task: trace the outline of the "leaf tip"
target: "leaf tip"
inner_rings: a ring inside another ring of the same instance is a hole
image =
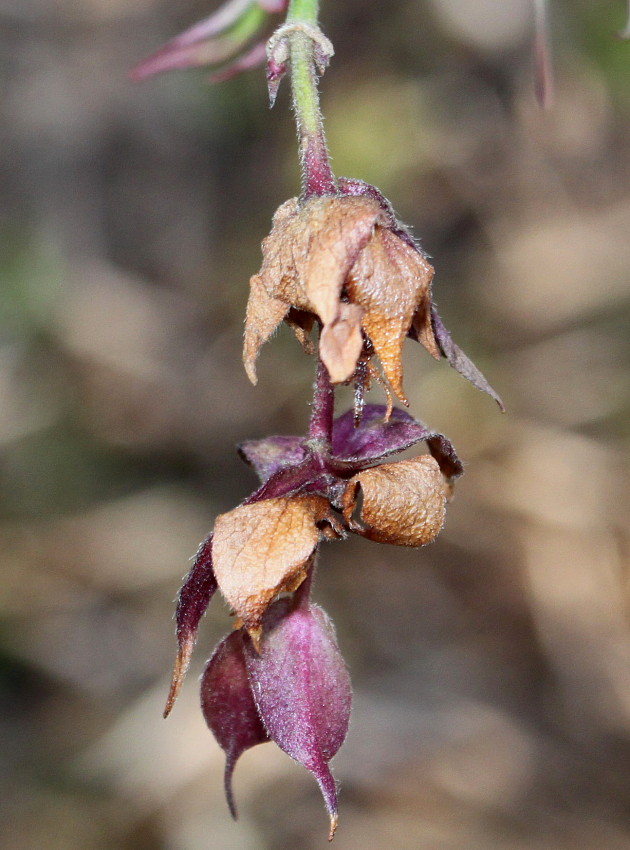
[[[234,798],[232,782],[233,774],[236,761],[235,755],[231,752],[227,754],[224,775],[224,787],[226,799],[230,814],[234,821],[238,821],[238,814]]]
[[[338,824],[338,813],[336,812],[330,813],[330,824],[328,838],[329,843],[333,840]]]
[[[176,657],[172,675],[171,682],[163,714],[164,720],[168,717],[178,697],[189,666],[194,644],[194,637],[190,636],[182,642],[179,649]]]

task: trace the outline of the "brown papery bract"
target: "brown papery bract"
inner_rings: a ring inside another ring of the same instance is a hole
[[[275,214],[271,234],[262,242],[263,262],[260,272],[251,279],[245,331],[244,362],[249,377],[255,382],[255,363],[260,349],[291,308],[317,317],[323,326],[319,354],[335,384],[352,378],[363,349],[363,333],[370,342],[396,395],[403,401],[401,352],[404,339],[413,324],[418,339],[434,357],[441,356],[433,335],[430,316],[430,291],[433,269],[423,256],[392,230],[390,220],[377,200],[366,196],[314,197],[300,204],[294,199],[287,201]]]
[[[351,530],[376,542],[413,547],[423,546],[436,538],[444,523],[447,487],[438,465],[433,456],[423,455],[412,459],[380,466],[360,472],[348,482],[342,498],[343,515]],[[357,508],[359,495],[363,497],[358,520],[352,516]]]
[[[266,609],[278,593],[294,591],[305,578],[309,560],[319,540],[320,532],[316,524],[327,516],[330,510],[327,499],[314,495],[273,498],[239,507],[218,517],[215,524],[213,551],[215,575],[221,592],[254,638],[259,632],[261,620]]]
[[[377,226],[373,237],[358,258],[348,280],[347,290],[350,300],[364,308],[365,314],[362,320],[362,326],[382,364],[385,375],[399,399],[406,402],[402,386],[402,347],[412,322],[417,329],[419,339],[432,356],[439,360],[440,353],[433,336],[430,314],[430,286],[434,270],[422,255],[389,230]]]

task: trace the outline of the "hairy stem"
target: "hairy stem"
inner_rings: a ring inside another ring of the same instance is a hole
[[[317,44],[312,33],[319,33],[317,20],[319,0],[291,0],[286,21],[287,27],[294,26],[286,32],[289,46],[293,104],[299,139],[300,159],[302,170],[302,195],[304,199],[337,194],[337,184],[330,165],[319,102],[316,56]],[[321,66],[323,60],[317,62]]]
[[[311,417],[309,424],[308,435],[309,441],[316,441],[329,455],[331,450],[333,419],[334,411],[334,389],[330,381],[328,372],[322,361],[318,357],[317,369],[312,406]]]

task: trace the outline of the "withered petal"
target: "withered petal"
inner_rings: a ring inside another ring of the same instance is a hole
[[[253,275],[250,281],[250,293],[247,306],[245,326],[243,360],[246,372],[251,382],[255,385],[257,380],[255,365],[261,347],[270,337],[288,312],[288,305],[281,301],[268,295],[259,275]]]
[[[432,541],[439,534],[444,522],[446,498],[446,485],[437,462],[433,457],[425,455],[412,459],[378,466],[355,475],[347,484],[342,499],[343,515],[351,530],[360,535],[377,542],[412,547],[419,547]],[[353,518],[360,490],[362,495],[359,522]]]
[[[309,248],[304,266],[298,268],[307,297],[325,326],[338,317],[340,293],[347,277],[357,258],[372,236],[373,227],[382,214],[378,204],[368,198],[314,198],[304,205],[301,215],[308,214]]]
[[[317,495],[304,495],[272,498],[239,507],[218,517],[215,524],[213,551],[215,576],[222,593],[251,634],[258,632],[265,610],[279,592],[294,591],[305,578],[309,560],[319,540],[320,533],[316,523],[324,519],[330,510],[327,500]]]
[[[330,323],[324,326],[320,337],[319,350],[321,358],[328,371],[332,384],[345,382],[353,375],[363,347],[363,339],[361,329],[361,320],[364,310],[356,304],[341,303],[338,317]]]
[[[431,299],[429,291],[422,299],[413,317],[412,324],[418,341],[433,358],[437,360],[441,360],[441,351],[435,337],[433,327],[431,313]]]
[[[386,377],[399,399],[406,403],[402,383],[402,346],[416,311],[430,301],[430,287],[434,269],[420,253],[386,228],[377,227],[371,240],[359,256],[348,277],[347,290],[349,299],[366,310],[361,325],[372,343],[381,363]]]
[[[284,203],[275,214],[271,232],[262,243],[263,263],[259,274],[269,296],[278,299],[295,308],[317,314],[324,325],[332,322],[338,315],[341,290],[348,273],[359,253],[370,238],[374,224],[383,214],[377,202],[367,198],[342,198],[324,197],[310,199],[299,206],[295,198]]]

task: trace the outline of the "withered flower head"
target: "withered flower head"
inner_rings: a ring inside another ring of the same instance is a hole
[[[334,384],[350,380],[361,381],[361,366],[365,367],[373,354],[378,356],[385,376],[397,397],[405,404],[401,356],[403,343],[407,336],[419,341],[435,359],[443,357],[476,387],[492,396],[503,409],[501,400],[471,360],[453,342],[431,301],[431,286],[434,269],[379,190],[359,180],[339,178],[339,195],[288,200],[275,212],[271,234],[262,242],[263,262],[260,271],[251,278],[245,328],[243,360],[249,379],[256,384],[255,365],[260,349],[284,319],[309,353],[313,348],[308,335],[317,320],[322,327],[318,351]]]
[[[244,361],[249,378],[256,383],[255,362],[260,348],[284,318],[297,329],[302,338],[316,317],[322,324],[319,352],[334,384],[351,379],[368,340],[380,361],[385,375],[397,396],[404,401],[401,356],[403,342],[412,326],[423,345],[437,359],[440,352],[432,330],[430,289],[433,269],[424,256],[396,233],[390,216],[376,198],[360,195],[311,198],[303,202],[291,198],[274,215],[272,232],[263,242],[263,262],[260,272],[252,277],[245,332]]]

